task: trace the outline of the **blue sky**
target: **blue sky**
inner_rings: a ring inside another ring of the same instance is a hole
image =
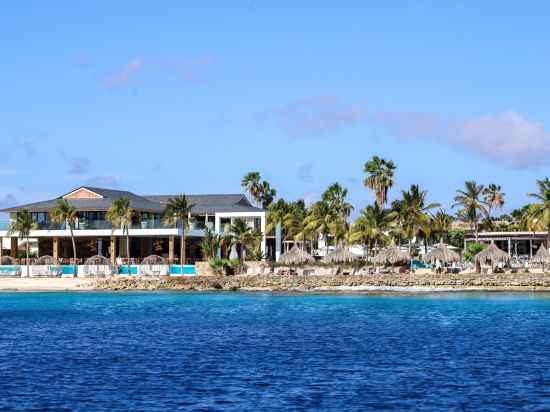
[[[507,195],[507,211],[527,201],[525,193],[534,189],[535,179],[550,175],[550,107],[548,100],[550,49],[549,2],[478,2],[398,1],[370,2],[272,2],[248,0],[227,2],[109,1],[5,2],[0,17],[0,46],[2,63],[0,111],[2,159],[0,166],[0,206],[54,197],[82,184],[124,188],[139,193],[180,193],[239,192],[242,175],[256,169],[286,198],[314,200],[331,182],[338,181],[349,189],[351,200],[359,209],[374,199],[362,185],[364,162],[376,153],[397,163],[397,183],[392,196],[416,182],[429,191],[430,199],[450,206],[455,191],[466,179],[501,184]]]

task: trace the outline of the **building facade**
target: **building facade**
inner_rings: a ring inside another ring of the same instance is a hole
[[[139,195],[126,191],[83,186],[54,199],[8,208],[0,211],[9,214],[11,220],[15,219],[19,211],[28,210],[31,214],[37,228],[30,233],[30,237],[38,241],[38,256],[50,255],[59,259],[72,259],[72,246],[69,229],[65,224],[59,225],[53,224],[50,218],[49,211],[56,206],[59,199],[65,199],[79,212],[74,231],[74,236],[77,243],[78,259],[84,259],[96,255],[110,257],[113,262],[120,256],[126,257],[126,243],[121,229],[112,227],[110,222],[105,217],[114,200],[121,198],[128,198],[133,212],[132,223],[129,229],[130,241],[130,258],[141,259],[154,254],[165,257],[171,261],[179,259],[181,229],[175,225],[168,225],[163,221],[162,216],[168,200],[180,195]],[[189,203],[193,205],[190,224],[186,232],[186,256],[189,263],[202,259],[200,244],[207,228],[221,235],[227,234],[233,221],[238,218],[243,220],[252,228],[262,233],[261,254],[266,255],[266,211],[253,206],[243,194],[214,194],[212,195],[187,195]],[[18,248],[17,234],[8,235],[7,224],[0,228],[0,254],[3,249],[2,239],[10,238],[10,255],[17,258]]]
[[[538,250],[541,245],[547,242],[548,236],[548,232],[535,232],[520,231],[516,232],[479,232],[477,242],[488,244],[492,242],[503,251],[508,252],[510,256],[521,258],[531,258]],[[468,244],[476,242],[476,238],[473,233],[469,233],[465,236],[464,243],[465,250]]]

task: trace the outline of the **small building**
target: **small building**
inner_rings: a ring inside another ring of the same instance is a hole
[[[38,241],[38,256],[49,255],[59,259],[72,259],[72,247],[70,233],[65,224],[53,225],[48,212],[57,205],[58,199],[65,199],[77,210],[78,215],[74,230],[74,234],[77,245],[78,259],[84,259],[96,255],[109,256],[114,263],[117,256],[125,256],[126,243],[121,229],[111,227],[111,223],[104,217],[115,199],[128,198],[133,212],[132,223],[129,231],[131,243],[130,247],[131,257],[141,259],[153,254],[164,256],[171,261],[179,258],[181,228],[163,222],[162,215],[169,199],[180,195],[139,195],[126,191],[83,186],[68,193],[53,199],[8,208],[0,211],[10,215],[10,220],[15,219],[18,212],[29,210],[38,229],[31,231],[30,237]],[[252,228],[259,231],[263,234],[261,245],[262,254],[266,254],[266,211],[252,205],[244,194],[207,194],[203,195],[187,195],[189,203],[193,204],[190,226],[186,232],[187,236],[186,257],[190,263],[202,259],[200,243],[207,227],[218,234],[227,233],[234,219],[239,218],[243,220]],[[18,239],[11,235],[10,246],[10,254],[15,258],[18,250]],[[0,227],[0,255],[3,249],[2,238],[9,238],[7,227]]]
[[[540,246],[546,242],[548,238],[548,232],[535,232],[519,231],[517,232],[479,232],[477,242],[482,243],[489,244],[493,242],[502,250],[509,253],[510,256],[515,257],[521,257],[530,258],[536,253]],[[469,243],[475,243],[476,239],[475,234],[469,233],[465,235],[464,244],[465,249]]]

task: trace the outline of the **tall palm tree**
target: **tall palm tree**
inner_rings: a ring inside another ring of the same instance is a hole
[[[169,224],[175,224],[181,229],[180,234],[180,264],[182,273],[186,258],[186,237],[187,233],[186,231],[189,225],[192,210],[195,205],[190,203],[184,193],[178,197],[169,199],[164,210],[163,219]]]
[[[377,202],[361,211],[360,215],[355,221],[352,227],[352,233],[351,238],[352,242],[360,242],[367,247],[367,261],[368,259],[370,246],[374,246],[374,250],[387,243],[389,237],[389,233],[395,223],[396,213],[388,209],[385,209],[379,206]]]
[[[268,182],[264,180],[260,185],[259,200],[260,204],[262,208],[267,209],[272,204],[277,193],[276,189],[272,188]]]
[[[528,193],[528,196],[535,199],[538,202],[530,206],[527,213],[532,223],[533,224],[545,227],[547,231],[547,247],[550,247],[550,180],[546,177],[544,180],[537,180],[538,193]]]
[[[476,243],[479,239],[479,222],[481,218],[487,215],[487,204],[481,197],[484,190],[484,185],[479,185],[474,181],[466,181],[464,190],[457,190],[457,194],[454,199],[454,203],[451,208],[460,207],[457,215],[468,222],[469,222],[475,233]]]
[[[131,276],[130,251],[130,245],[129,228],[132,222],[133,211],[130,206],[130,200],[127,198],[120,198],[113,200],[112,204],[105,216],[107,220],[111,222],[113,232],[117,229],[121,228],[123,237],[126,236],[126,244],[128,275]]]
[[[17,213],[16,218],[10,225],[8,231],[8,236],[17,233],[18,239],[25,239],[26,243],[26,266],[27,278],[29,275],[29,267],[30,245],[30,239],[29,239],[31,230],[37,229],[37,224],[33,221],[31,213],[27,210],[23,210],[18,212]]]
[[[431,219],[431,225],[433,229],[433,232],[439,235],[439,239],[441,244],[442,244],[448,233],[451,227],[453,221],[453,217],[445,212],[445,210],[439,209]]]
[[[322,195],[322,200],[326,202],[333,211],[338,215],[344,220],[348,218],[353,210],[353,206],[346,200],[348,192],[347,188],[344,188],[337,183],[333,183]]]
[[[404,219],[404,225],[405,233],[409,240],[409,253],[411,253],[412,242],[412,238],[418,235],[420,231],[429,221],[429,217],[427,213],[429,210],[440,207],[440,204],[436,203],[426,203],[426,200],[428,192],[420,189],[418,185],[413,184],[408,191],[403,191],[402,196],[401,205],[403,209]]]
[[[364,168],[364,172],[368,174],[364,181],[364,185],[368,188],[374,191],[376,197],[376,201],[381,208],[387,203],[387,197],[389,189],[394,185],[394,174],[396,167],[392,160],[388,161],[377,156],[373,156],[371,160],[365,163]]]
[[[259,231],[255,230],[248,225],[244,220],[240,218],[235,218],[230,227],[230,232],[232,239],[232,243],[236,245],[239,255],[239,259],[243,262],[245,261],[246,251],[251,251],[260,238],[261,241],[261,234]]]
[[[487,205],[488,215],[490,215],[492,210],[502,209],[505,201],[505,195],[502,191],[500,185],[490,184],[484,188],[483,193],[483,197],[486,204]]]
[[[241,185],[246,192],[248,193],[252,200],[259,204],[260,199],[261,185],[261,177],[259,172],[250,172],[245,175],[241,182]]]
[[[311,206],[310,213],[305,220],[305,229],[316,234],[321,235],[325,243],[325,255],[328,251],[329,240],[328,237],[330,233],[334,234],[335,224],[339,218],[335,212],[326,201],[321,200],[315,203]]]
[[[63,198],[58,200],[57,205],[48,212],[53,223],[61,225],[61,224],[65,223],[69,229],[70,233],[73,251],[74,267],[74,276],[77,276],[77,255],[76,244],[74,234],[74,229],[77,217],[77,210],[72,206],[69,203],[66,199]]]

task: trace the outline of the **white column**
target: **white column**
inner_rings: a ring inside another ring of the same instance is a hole
[[[103,239],[99,238],[98,241],[97,247],[98,255],[103,256]]]
[[[511,257],[511,238],[508,238],[508,253]]]
[[[282,223],[278,222],[275,229],[275,261],[278,262],[281,254],[281,241],[282,233],[281,235],[282,229],[281,224]]]
[[[261,227],[262,237],[261,250],[262,256],[265,256],[266,252],[266,246],[267,248],[266,241],[266,215],[264,212],[261,216]]]

